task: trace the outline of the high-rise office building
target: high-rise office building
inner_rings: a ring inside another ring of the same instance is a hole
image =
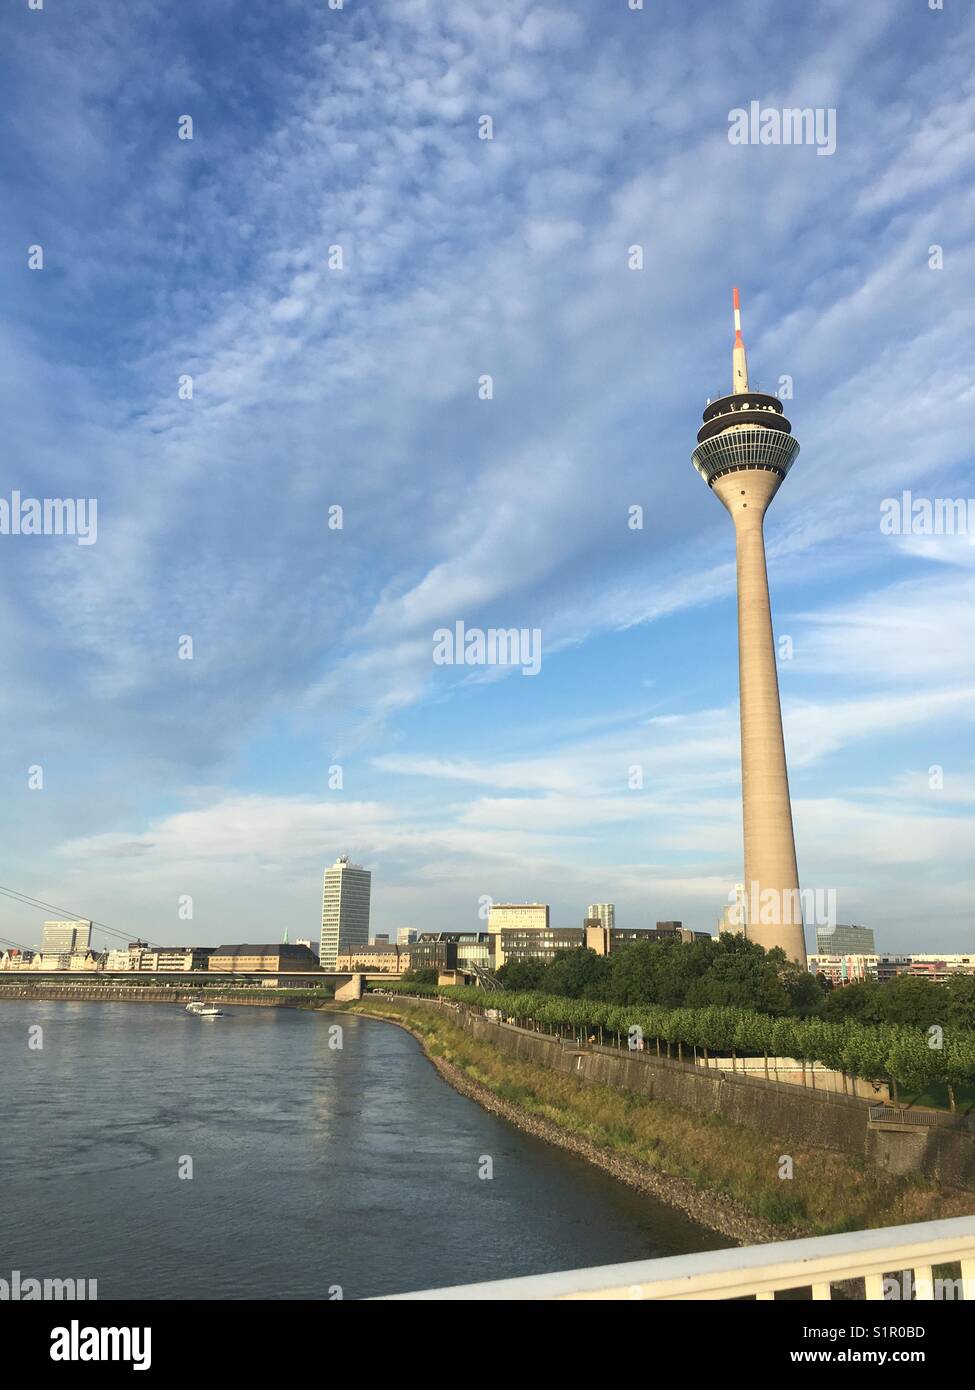
[[[397,928],[396,945],[403,946],[414,944],[418,939],[418,933],[416,929],[406,928]]]
[[[511,930],[526,931],[547,930],[549,926],[549,906],[545,904],[506,904],[492,903],[488,921],[488,930],[493,946],[494,965],[497,969],[506,962],[501,932]]]
[[[368,946],[371,887],[371,872],[350,862],[349,856],[341,856],[324,872],[322,925],[319,956],[321,967],[326,970],[335,970],[338,954],[352,948]]]
[[[90,950],[92,923],[88,919],[75,921],[48,921],[44,923],[41,950],[42,955],[61,955],[82,954]]]
[[[874,930],[860,926],[837,924],[831,927],[817,927],[817,953],[824,955],[875,955]]]
[[[731,392],[707,403],[692,463],[732,516],[736,538],[741,748],[747,937],[765,948],[781,946],[789,958],[805,965],[806,955],[767,574],[763,525],[765,512],[800,451],[778,397],[753,390],[749,385],[746,353],[741,331],[739,292],[734,290],[735,335]]]
[[[605,930],[613,930],[615,926],[615,905],[610,903],[589,904],[586,915],[586,919],[591,922],[598,922]]]

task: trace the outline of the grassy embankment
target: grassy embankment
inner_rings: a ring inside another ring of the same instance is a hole
[[[653,1101],[609,1087],[590,1084],[568,1074],[518,1060],[487,1043],[477,1041],[443,1015],[400,1001],[364,999],[353,1011],[407,1023],[431,1056],[443,1059],[505,1101],[599,1146],[631,1157],[659,1172],[682,1178],[698,1188],[730,1198],[753,1215],[786,1233],[821,1234],[975,1214],[975,1194],[939,1187],[921,1176],[893,1177],[870,1167],[863,1158],[798,1145],[732,1124],[721,1117],[701,1116],[665,1101]],[[794,1177],[788,1181],[779,1177],[780,1157],[786,1152],[793,1159]]]

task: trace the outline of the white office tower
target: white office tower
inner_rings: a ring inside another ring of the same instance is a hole
[[[597,920],[605,930],[613,930],[615,926],[615,905],[611,903],[598,903],[589,905],[587,912],[587,920]]]
[[[324,874],[322,927],[319,958],[321,967],[326,970],[335,970],[339,954],[353,949],[368,947],[371,886],[371,872],[350,862],[348,856],[341,856]]]
[[[90,950],[92,924],[89,919],[66,921],[48,921],[44,923],[41,949],[42,955],[63,955],[82,954]]]

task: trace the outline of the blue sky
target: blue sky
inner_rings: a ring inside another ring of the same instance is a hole
[[[753,381],[795,383],[788,412],[803,450],[766,523],[776,629],[795,645],[780,670],[801,882],[837,893],[838,919],[874,926],[881,947],[971,948],[974,925],[975,548],[967,538],[882,535],[879,504],[907,487],[918,497],[975,497],[971,460],[975,326],[975,17],[966,5],[813,3],[579,3],[285,0],[273,6],[46,3],[5,8],[0,374],[6,481],[0,495],[97,497],[98,541],[0,535],[3,883],[153,940],[210,942],[318,934],[321,869],[342,852],[373,868],[373,929],[476,927],[479,899],[550,901],[556,922],[578,924],[589,901],[614,900],[624,925],[673,918],[709,930],[741,871],[733,529],[689,462],[704,402],[730,380],[731,285],[740,284]],[[541,674],[434,665],[433,630],[454,623],[542,629]],[[729,144],[729,111],[751,103],[836,109],[837,149]],[[42,917],[7,903],[0,936],[36,942]],[[44,270],[27,270],[27,247],[40,244]],[[628,529],[630,506],[645,508],[644,530]],[[644,270],[627,267],[631,245],[644,246]],[[177,659],[181,635],[193,636],[193,660]],[[194,921],[176,916],[184,894],[194,897]]]

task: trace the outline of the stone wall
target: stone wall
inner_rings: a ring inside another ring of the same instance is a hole
[[[864,1078],[854,1078],[818,1063],[805,1065],[793,1058],[769,1056],[766,1060],[760,1057],[734,1058],[723,1056],[704,1058],[698,1056],[697,1064],[713,1069],[755,1077],[762,1080],[768,1079],[818,1090],[853,1095],[873,1103],[889,1102],[890,1096],[888,1084],[881,1082],[872,1082]]]
[[[489,1041],[524,1060],[574,1073],[585,1081],[607,1085],[676,1104],[700,1114],[715,1114],[761,1131],[840,1151],[864,1153],[869,1112],[865,1103],[833,1093],[804,1091],[792,1085],[736,1076],[642,1053],[622,1054],[616,1049],[596,1046],[578,1047],[555,1038],[492,1022],[465,1011],[461,1024],[477,1038]]]
[[[870,1125],[868,1103],[848,1096],[714,1070],[645,1053],[622,1053],[615,1048],[580,1045],[490,1020],[463,1007],[452,1006],[459,1027],[524,1061],[574,1074],[584,1081],[622,1089],[657,1100],[665,1100],[699,1114],[715,1115],[782,1140],[865,1157],[870,1163],[897,1173],[917,1172],[948,1185],[975,1189],[975,1133],[946,1125],[906,1132],[876,1129]],[[411,1003],[440,1009],[438,1001],[411,999]]]

